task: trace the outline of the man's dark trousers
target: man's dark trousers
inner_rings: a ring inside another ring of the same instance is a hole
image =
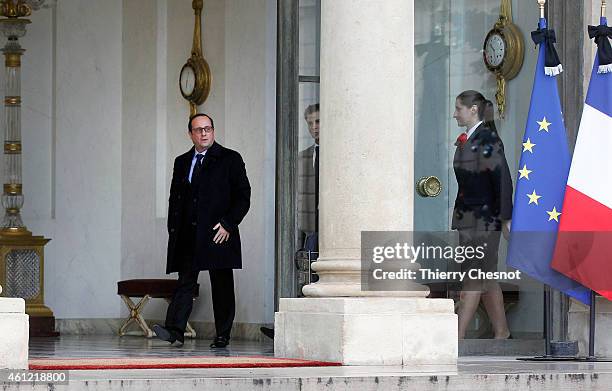
[[[217,336],[229,339],[235,314],[235,303],[233,273],[233,269],[219,269],[217,270],[209,270],[212,294],[212,300],[216,332]],[[199,271],[188,271],[184,272],[179,272],[178,285],[172,300],[168,308],[165,324],[165,327],[174,334],[176,338],[182,341],[188,320],[193,308],[193,303],[194,293],[196,289]]]
[[[181,227],[182,234],[179,240],[179,246],[185,250],[184,257],[184,264],[188,269],[184,271],[179,271],[178,285],[167,311],[165,326],[178,340],[183,341],[186,325],[193,308],[193,300],[197,285],[199,270],[190,270],[189,266],[193,266],[193,262],[196,239],[196,232],[195,225],[191,223],[196,221],[195,208],[191,201],[195,195],[197,200],[198,191],[193,191],[192,185],[186,189],[183,208],[185,212]],[[209,270],[212,294],[212,301],[216,332],[217,336],[229,339],[235,314],[235,303],[233,273],[233,269],[223,269]],[[197,184],[197,179],[194,175],[194,185]]]

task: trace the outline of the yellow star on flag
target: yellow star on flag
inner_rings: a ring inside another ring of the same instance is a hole
[[[520,175],[519,179],[524,178],[528,179],[529,181],[529,174],[533,171],[527,169],[526,164],[525,164],[523,168],[524,169],[519,170]]]
[[[558,217],[561,213],[556,211],[556,206],[555,208],[554,206],[552,211],[547,211],[547,212],[549,215],[549,220],[547,221],[550,221],[554,219],[557,222],[559,222]]]
[[[538,195],[537,196],[535,189],[534,190],[532,194],[527,194],[527,195],[529,198],[529,204],[534,203],[537,205],[538,205],[538,199],[542,197]]]
[[[536,121],[540,126],[538,130],[539,131],[545,130],[546,132],[550,132],[549,131],[548,127],[552,124],[548,122],[547,121],[545,116],[542,121]]]
[[[523,146],[523,152],[529,151],[529,152],[533,153],[533,152],[532,148],[537,145],[532,143],[531,142],[529,138],[528,138],[526,142],[522,144]]]

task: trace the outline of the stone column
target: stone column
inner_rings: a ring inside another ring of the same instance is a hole
[[[425,299],[427,288],[415,283],[407,283],[406,290],[395,292],[364,292],[360,285],[361,231],[408,231],[413,228],[414,176],[414,57],[414,0],[323,0],[321,7],[321,71],[320,250],[320,257],[313,267],[321,277],[318,282],[303,288],[306,299],[282,299],[275,320],[275,355],[282,356],[337,361],[351,365],[398,365],[414,363],[454,364],[457,356],[457,327],[452,300]]]
[[[399,0],[335,0],[321,2],[321,76],[320,99],[321,106],[320,215],[320,257],[313,267],[320,277],[320,281],[303,288],[305,296],[358,296],[371,295],[360,290],[360,231],[407,231],[412,229],[414,181],[413,162],[414,111],[413,32],[413,1]],[[414,284],[415,292],[396,292],[395,295],[426,297],[428,293],[424,287]]]
[[[21,298],[12,298],[0,297],[0,369],[28,369],[28,351],[29,329],[29,318],[25,311],[25,301]],[[0,286],[0,294],[2,289]]]

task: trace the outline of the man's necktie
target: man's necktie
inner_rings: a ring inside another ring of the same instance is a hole
[[[198,178],[200,174],[202,169],[203,163],[204,154],[199,153],[195,155],[197,160],[192,173],[191,182],[193,183]]]

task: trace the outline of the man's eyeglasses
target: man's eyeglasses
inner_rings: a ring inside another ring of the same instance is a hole
[[[201,127],[193,128],[192,131],[193,133],[200,134],[204,133],[209,133],[213,132],[214,128],[210,126],[206,126],[208,127]]]

